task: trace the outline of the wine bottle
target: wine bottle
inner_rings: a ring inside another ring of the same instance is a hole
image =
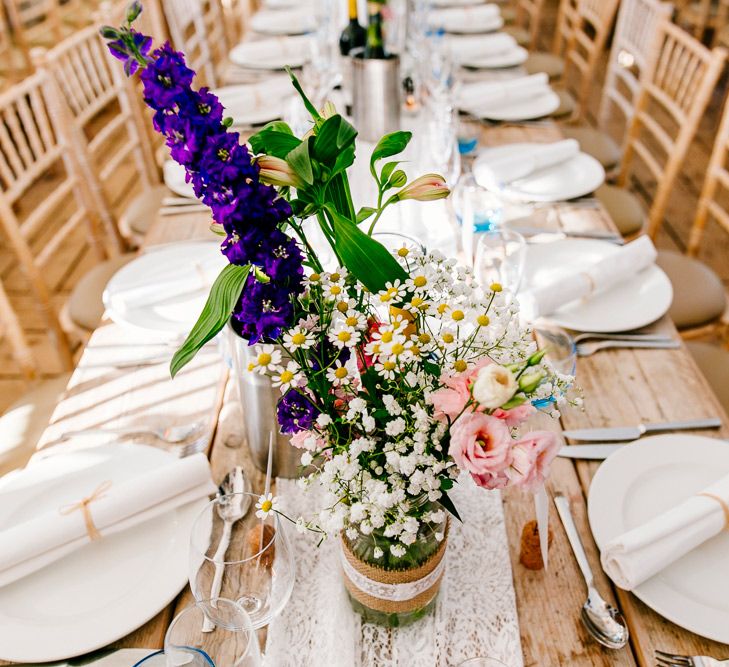
[[[339,44],[340,52],[342,56],[348,56],[353,49],[363,48],[366,43],[366,31],[363,26],[359,23],[357,13],[357,0],[348,0],[349,12],[349,22],[340,35]]]
[[[382,14],[381,9],[383,2],[369,0],[367,4],[368,10],[368,22],[364,54],[364,58],[369,59],[383,59],[388,57],[385,51],[382,29]]]

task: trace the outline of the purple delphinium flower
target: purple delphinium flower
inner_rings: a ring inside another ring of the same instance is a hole
[[[253,161],[247,147],[241,144],[238,132],[229,131],[223,119],[224,110],[217,97],[206,88],[196,91],[191,88],[195,73],[186,65],[184,55],[166,43],[147,57],[152,39],[131,30],[135,43],[148,62],[141,75],[145,101],[155,112],[153,119],[155,129],[165,136],[172,158],[186,168],[186,180],[191,183],[196,196],[211,209],[214,221],[222,225],[227,235],[220,248],[232,264],[257,266],[260,270],[259,277],[251,271],[233,315],[237,330],[252,343],[278,338],[284,329],[293,323],[294,313],[291,297],[302,292],[303,256],[295,240],[277,228],[292,215],[290,204],[279,196],[275,188],[260,182],[258,165]],[[114,40],[108,45],[113,54],[126,62],[130,48],[123,40]]]
[[[290,389],[279,401],[277,405],[277,417],[281,428],[281,432],[285,434],[293,434],[303,430],[307,430],[311,429],[320,411],[316,407],[308,398],[296,390]]]
[[[136,59],[130,52],[129,48],[122,38],[118,38],[108,43],[108,47],[111,54],[116,58],[124,63],[124,67],[127,74],[131,76],[139,69],[140,65]],[[136,48],[141,56],[147,57],[152,45],[152,38],[148,36],[144,35],[133,29],[130,29],[130,33]]]

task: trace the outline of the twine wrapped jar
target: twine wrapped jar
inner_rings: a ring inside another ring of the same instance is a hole
[[[345,585],[353,608],[368,622],[395,627],[409,624],[426,615],[435,605],[446,563],[448,520],[445,516],[440,523],[422,521],[416,540],[406,548],[406,553],[400,557],[394,556],[388,548],[394,541],[384,536],[380,530],[367,535],[360,533],[353,539],[342,533],[341,540],[341,566]],[[438,504],[428,501],[427,497],[417,503],[424,517],[443,508]],[[375,557],[380,549],[382,553],[379,558]]]

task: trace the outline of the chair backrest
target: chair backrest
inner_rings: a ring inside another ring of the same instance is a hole
[[[67,294],[83,272],[107,257],[104,237],[89,193],[67,136],[63,132],[61,116],[53,105],[48,89],[50,79],[46,73],[38,72],[0,94],[0,175],[0,225],[20,269],[25,275],[24,284],[29,285],[57,338],[62,341],[66,335],[58,327],[51,296]]]
[[[529,37],[528,48],[531,50],[536,50],[544,5],[546,0],[517,0],[516,7],[516,24],[528,32]]]
[[[570,39],[572,31],[578,20],[578,8],[579,0],[560,0],[556,20],[552,51],[557,55],[562,56],[566,49]]]
[[[590,93],[593,86],[597,65],[603,53],[620,0],[578,0],[576,16],[569,37],[565,59],[564,85],[574,93],[578,107],[575,117],[579,117],[585,113]]]
[[[707,30],[713,31],[711,41],[713,45],[719,32],[729,21],[729,0],[685,0],[677,2],[676,23],[691,32],[696,39],[702,40]]]
[[[216,79],[219,84],[223,82],[224,73],[227,68],[229,47],[228,38],[225,27],[225,18],[220,0],[198,0],[205,28],[205,34],[211,58],[216,70]]]
[[[628,132],[619,180],[624,186],[637,158],[644,164],[657,184],[656,192],[649,212],[648,233],[654,237],[661,225],[671,189],[724,65],[727,53],[722,47],[710,50],[678,26],[666,21],[658,26],[658,34],[647,70],[641,80],[641,86]]]
[[[14,35],[15,40],[23,55],[25,62],[26,69],[31,72],[33,68],[31,50],[36,46],[45,46],[62,41],[64,34],[62,23],[62,17],[58,0],[5,0],[9,19]]]
[[[205,25],[201,0],[163,0],[163,7],[171,38],[174,48],[184,53],[186,57],[187,65],[197,73],[200,84],[214,89],[217,85],[217,77]]]
[[[159,182],[152,148],[149,143],[145,129],[145,121],[136,91],[132,90],[133,83],[122,73],[119,63],[112,59],[99,32],[99,26],[90,26],[79,31],[45,54],[39,66],[47,70],[52,78],[51,93],[60,96],[55,105],[65,115],[70,129],[69,135],[84,177],[89,184],[94,203],[105,226],[108,237],[113,239],[118,250],[125,248],[114,211],[116,202],[120,201],[139,184],[146,189]]]
[[[657,33],[657,27],[661,22],[670,18],[672,11],[672,5],[656,0],[622,0],[618,14],[598,116],[598,123],[605,130],[609,120],[614,120],[612,113],[616,108],[621,113],[625,128],[632,117],[640,83],[640,76],[646,69]]]
[[[729,103],[725,103],[723,114],[715,140],[699,201],[696,215],[691,230],[687,251],[689,255],[694,256],[698,254],[706,224],[709,218],[715,220],[724,231],[729,235],[729,166],[727,159],[727,153],[729,149]]]
[[[7,78],[11,71],[13,60],[13,47],[8,26],[6,21],[2,4],[0,2],[0,90],[8,80]]]
[[[251,0],[221,0],[223,11],[225,18],[225,27],[229,46],[236,46],[242,39],[245,31],[245,27],[251,17],[253,10]]]

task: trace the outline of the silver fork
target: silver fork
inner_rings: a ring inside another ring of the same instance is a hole
[[[583,332],[573,337],[573,342],[578,343],[584,340],[617,340],[661,342],[674,340],[669,334],[653,333],[639,333],[635,334],[625,333],[614,333],[616,334],[593,332]]]
[[[613,348],[633,348],[656,349],[676,349],[680,348],[680,342],[671,340],[667,341],[642,341],[620,340],[605,340],[588,343],[581,343],[576,346],[577,356],[582,357],[590,356],[601,350]]]
[[[655,650],[656,664],[660,667],[725,667],[729,666],[729,660],[718,660],[708,656],[688,656],[670,653],[659,650]]]

